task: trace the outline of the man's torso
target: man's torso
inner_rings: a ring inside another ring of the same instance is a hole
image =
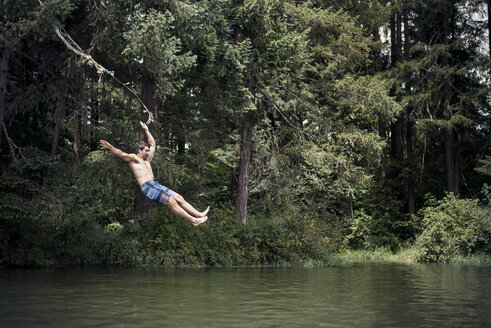
[[[151,180],[154,180],[154,177],[150,162],[142,159],[140,157],[136,156],[135,156],[133,160],[129,164],[132,171],[135,177],[135,178],[140,186],[144,183]]]

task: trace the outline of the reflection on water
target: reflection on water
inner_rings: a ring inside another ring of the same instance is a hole
[[[114,269],[5,271],[0,273],[0,327],[278,327],[380,327],[487,327],[491,326],[491,266],[477,266],[401,264],[360,264],[351,266],[313,269],[242,268],[219,268],[151,271]]]

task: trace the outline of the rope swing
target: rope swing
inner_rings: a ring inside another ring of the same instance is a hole
[[[122,83],[119,79],[115,77],[114,71],[110,71],[100,64],[93,58],[82,50],[82,49],[73,39],[63,28],[63,27],[56,24],[52,24],[52,28],[53,27],[58,37],[62,40],[66,47],[77,55],[83,58],[86,63],[91,67],[95,67],[98,75],[99,75],[99,83],[100,83],[104,74],[105,73],[112,77],[116,81],[125,88],[137,98],[143,107],[143,112],[148,114],[148,118],[146,122],[147,125],[154,121],[154,117],[152,112],[148,108],[134,90],[127,86],[129,83]],[[38,0],[41,6],[44,5],[42,1]]]

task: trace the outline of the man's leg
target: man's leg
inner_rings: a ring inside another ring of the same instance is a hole
[[[181,195],[176,193],[173,197],[178,203],[180,206],[182,208],[190,214],[196,217],[203,217],[207,215],[209,211],[210,207],[208,205],[208,207],[205,211],[201,212],[198,211],[184,199]]]
[[[184,209],[183,209],[174,197],[170,197],[167,201],[166,205],[167,205],[171,208],[173,212],[182,217],[188,220],[194,225],[196,226],[200,224],[205,222],[208,219],[207,216],[202,217],[198,218],[192,216]]]

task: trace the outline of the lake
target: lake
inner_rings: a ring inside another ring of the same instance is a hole
[[[491,266],[435,264],[368,263],[324,268],[218,268],[149,270],[133,269],[47,269],[0,271],[0,327],[238,327],[491,327]]]

